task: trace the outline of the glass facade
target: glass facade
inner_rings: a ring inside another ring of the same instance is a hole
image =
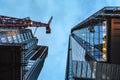
[[[38,39],[37,38],[33,36],[32,31],[29,29],[21,29],[19,30],[12,30],[0,31],[0,51],[1,51],[4,53],[10,54],[8,53],[14,54],[9,56],[11,58],[9,58],[11,62],[15,59],[16,59],[17,63],[18,64],[20,64],[20,66],[16,66],[18,67],[13,71],[10,72],[14,74],[10,76],[14,76],[12,79],[11,77],[10,80],[36,80],[38,76],[40,71],[41,71],[44,61],[44,60],[46,57],[48,48],[46,47],[48,46],[39,46],[37,45],[38,41]],[[5,49],[8,45],[10,48],[8,52],[6,51],[5,53],[1,48],[4,46],[6,46]],[[15,51],[14,47],[12,51],[11,49],[13,48],[11,47],[10,46],[16,46],[17,49]],[[18,73],[18,75],[17,79],[14,77],[17,75]],[[16,71],[17,71],[20,70],[20,72],[13,72]],[[17,59],[15,58],[20,57]],[[35,74],[34,75],[34,76],[31,75]],[[3,55],[5,54],[0,54]],[[15,55],[14,57],[12,56]],[[21,61],[19,61],[17,60],[20,60]],[[0,78],[1,80],[1,76]],[[20,69],[17,69],[18,68]]]
[[[67,62],[66,75],[66,79],[64,80],[120,80],[120,53],[119,49],[120,45],[120,7],[105,7],[97,12],[91,16],[71,29],[71,33],[69,38],[68,55]],[[68,75],[71,76],[73,77],[68,77]]]
[[[107,34],[106,36],[107,31],[106,33],[107,26],[106,21],[102,21],[104,22],[99,23],[96,25],[92,26],[92,28],[91,30],[91,26],[88,26],[84,28],[77,30],[72,33],[74,36],[73,36],[84,49],[85,50],[84,53],[85,55],[86,52],[93,56],[97,61],[105,61],[107,60],[106,49],[106,42],[107,44],[106,39]]]
[[[65,79],[67,80],[77,80],[81,79],[92,80],[118,80],[120,79],[119,75],[120,71],[116,71],[120,69],[120,65],[112,64],[108,64],[107,61],[107,21],[103,21],[103,22],[96,25],[92,28],[94,29],[92,33],[89,29],[89,27],[87,27],[76,30],[71,33],[69,42],[68,61],[69,69],[67,70],[69,74],[69,77]],[[116,76],[114,75],[115,73],[116,75]],[[112,76],[113,75],[115,76]]]
[[[85,55],[86,55],[85,51],[87,51],[78,43],[80,42],[75,41],[77,40],[72,37],[74,36],[70,36],[70,41],[69,46],[70,44],[70,48],[69,51],[70,49],[69,54],[69,61],[68,59],[69,63],[69,70],[67,71],[70,71],[69,76],[70,74],[74,76],[73,77],[69,77],[69,79],[67,80],[77,80],[73,78],[76,78],[74,77],[80,78],[95,79],[95,71],[94,70],[95,64],[94,64],[91,62],[88,63],[85,59]]]
[[[75,60],[80,61],[85,61],[85,57],[84,59],[85,53],[85,49],[84,51],[83,47],[80,46],[78,42],[76,42],[74,38],[71,37],[71,44],[72,52],[71,50],[72,54],[72,60],[73,60],[77,61]]]

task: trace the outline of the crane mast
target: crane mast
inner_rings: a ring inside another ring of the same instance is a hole
[[[46,27],[46,33],[51,33],[50,24],[51,22],[53,17],[51,15],[50,21],[49,19],[48,23],[44,23],[36,21],[31,20],[29,17],[23,18],[17,18],[6,16],[0,16],[0,27],[5,27],[3,28],[7,27],[10,28],[15,27],[19,29],[30,27]]]

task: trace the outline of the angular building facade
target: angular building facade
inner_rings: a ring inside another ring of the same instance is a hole
[[[39,75],[42,68],[44,64],[45,59],[48,53],[48,47],[46,46],[37,45],[38,41],[38,39],[32,34],[32,30],[31,29],[21,28],[18,27],[24,27],[27,25],[24,26],[24,23],[26,24],[25,22],[29,22],[24,20],[26,19],[21,19],[8,17],[4,16],[0,16],[1,21],[0,24],[0,80],[37,80],[38,75]],[[6,22],[3,24],[4,20]],[[31,22],[34,22],[32,21],[28,20]],[[24,22],[23,24],[22,21]]]
[[[120,80],[120,49],[119,51],[120,47],[120,7],[104,7],[104,8],[100,10],[85,20],[74,27],[72,28],[71,33],[69,37],[68,55],[67,59],[66,74],[66,79],[64,80]]]

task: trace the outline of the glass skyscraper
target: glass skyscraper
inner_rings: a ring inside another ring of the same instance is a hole
[[[94,14],[89,17],[85,20],[77,25],[71,29],[71,33],[69,37],[68,53],[66,71],[66,79],[64,80],[120,80],[120,53],[119,49],[120,45],[120,7],[104,7],[104,8],[100,10]]]
[[[24,28],[18,29],[17,25],[16,27],[9,27],[10,26],[15,24],[13,23],[9,23],[10,19],[8,18],[9,21],[7,23],[8,27],[6,27],[5,28],[3,22],[0,22],[0,40],[0,80],[37,80],[38,75],[39,75],[42,68],[44,64],[45,59],[48,53],[48,46],[44,46],[38,45],[37,46],[38,40],[32,33],[32,31],[33,30]],[[16,21],[16,18],[12,18],[15,19]],[[18,24],[19,26],[19,23],[15,23]],[[3,25],[4,26],[2,27],[1,25]],[[21,18],[20,20],[22,20]]]

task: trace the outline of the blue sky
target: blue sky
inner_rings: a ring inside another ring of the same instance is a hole
[[[45,29],[43,28],[38,28],[38,29],[35,36],[38,37],[39,41],[38,45],[39,44],[41,45],[45,45],[49,46],[49,53],[48,57],[47,57],[43,68],[38,80],[64,80],[65,75],[66,61],[67,54],[68,38],[70,33],[70,29],[97,11],[105,6],[120,6],[120,0],[0,0],[0,15],[6,15],[10,16],[19,17],[23,18],[28,16],[32,18],[31,19],[43,22],[47,22],[49,20],[50,16],[53,16],[53,20],[51,24],[52,33],[50,34],[45,34]],[[30,28],[34,31],[35,28]]]

